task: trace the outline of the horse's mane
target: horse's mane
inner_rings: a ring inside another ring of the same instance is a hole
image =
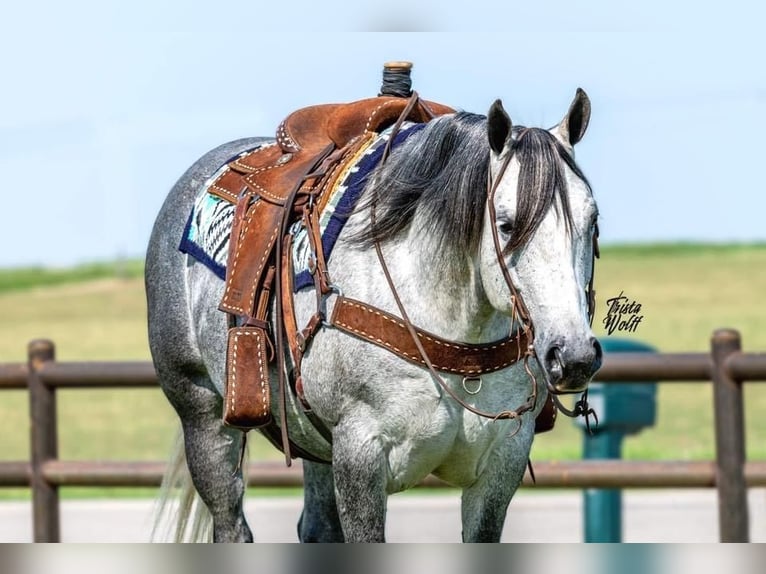
[[[397,147],[386,162],[371,174],[364,198],[359,207],[368,210],[374,205],[374,221],[352,239],[366,246],[394,238],[411,226],[417,212],[420,232],[430,237],[442,249],[456,249],[475,253],[480,240],[487,197],[487,182],[490,153],[486,117],[466,112],[459,112],[453,115],[439,117]],[[570,231],[572,217],[562,161],[588,185],[587,181],[572,157],[553,135],[544,129],[513,127],[514,138],[512,148],[520,164],[519,189],[513,238],[507,248],[510,252],[525,244],[530,239],[552,205],[564,216]]]

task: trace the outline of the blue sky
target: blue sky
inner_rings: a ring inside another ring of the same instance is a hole
[[[496,97],[501,97],[515,124],[550,126],[561,119],[578,85],[587,91],[593,102],[592,126],[576,152],[578,161],[591,182],[600,206],[604,242],[695,240],[720,241],[764,241],[763,135],[766,131],[765,4],[753,2],[670,3],[650,0],[626,7],[616,2],[539,2],[532,6],[497,8],[482,0],[447,9],[443,3],[388,1],[342,10],[340,2],[288,3],[260,12],[256,2],[91,2],[75,0],[67,3],[31,1],[4,6],[0,30],[0,67],[4,79],[0,93],[0,172],[3,176],[0,266],[55,265],[142,255],[154,217],[171,185],[199,155],[225,141],[249,135],[270,135],[287,112],[304,105],[369,97],[378,92],[382,62],[397,59],[414,61],[414,87],[426,98],[484,114]]]

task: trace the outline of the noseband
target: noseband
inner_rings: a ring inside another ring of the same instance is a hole
[[[572,417],[584,416],[587,428],[590,433],[589,415],[593,415],[598,426],[598,419],[594,410],[590,408],[587,399],[587,388],[571,410],[562,404],[559,395],[566,394],[554,387],[534,350],[534,327],[527,309],[520,294],[515,286],[506,263],[497,229],[497,219],[494,201],[497,189],[514,154],[514,147],[511,145],[494,180],[488,171],[488,193],[487,198],[492,236],[498,263],[510,292],[512,308],[511,317],[511,329],[516,328],[518,334],[524,333],[529,344],[524,357],[524,366],[532,382],[533,392],[530,398],[536,402],[537,386],[536,378],[528,365],[529,358],[533,357],[538,360],[538,364],[545,378],[547,388],[556,406],[565,416]],[[598,227],[596,226],[593,237],[591,275],[586,292],[589,322],[592,327],[595,310],[595,292],[594,287],[595,259],[599,257],[598,238]],[[516,139],[519,143],[531,128],[524,128]]]

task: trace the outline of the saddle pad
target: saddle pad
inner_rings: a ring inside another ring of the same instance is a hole
[[[225,280],[232,222],[236,206],[209,193],[210,186],[235,158],[231,159],[217,170],[203,185],[191,211],[180,242],[179,251],[193,257],[210,269],[220,280]],[[386,143],[390,138],[390,128],[384,131],[357,154],[357,158],[348,165],[337,179],[336,185],[331,189],[320,218],[320,227],[325,258],[329,261],[333,248],[348,217],[352,212],[367,182],[367,176],[380,162]],[[294,287],[296,292],[314,284],[308,269],[308,261],[310,253],[310,245],[306,230],[298,220],[291,229],[294,236],[293,260],[296,273]],[[392,147],[398,146],[408,137],[424,127],[424,123],[405,123],[393,139]],[[251,148],[236,156],[244,155],[258,148]]]
[[[227,169],[229,164],[241,157],[264,146],[255,146],[244,151],[227,161],[209,177],[203,185],[187,220],[179,247],[180,251],[193,257],[210,269],[220,280],[225,280],[231,231],[236,205],[224,201],[209,193],[210,185]]]

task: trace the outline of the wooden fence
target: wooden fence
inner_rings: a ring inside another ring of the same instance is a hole
[[[542,487],[593,488],[658,487],[716,487],[718,494],[720,540],[724,542],[747,542],[749,537],[747,486],[766,486],[766,461],[746,461],[742,382],[766,381],[766,353],[742,353],[739,332],[721,328],[713,333],[710,353],[608,353],[595,380],[612,384],[653,381],[672,382],[712,381],[714,388],[716,459],[712,461],[644,461],[598,460],[535,463],[536,484]],[[0,461],[0,487],[30,486],[32,493],[34,541],[51,542],[60,541],[59,488],[63,486],[159,486],[165,469],[165,462],[143,462],[61,461],[58,456],[56,389],[87,388],[124,388],[155,387],[158,379],[150,362],[57,362],[53,342],[38,339],[28,345],[28,363],[0,365],[0,389],[28,389],[30,405],[31,452],[29,461]],[[302,486],[300,464],[288,469],[283,463],[260,463],[249,464],[249,486]],[[439,487],[445,484],[433,477],[428,477],[421,486]]]

